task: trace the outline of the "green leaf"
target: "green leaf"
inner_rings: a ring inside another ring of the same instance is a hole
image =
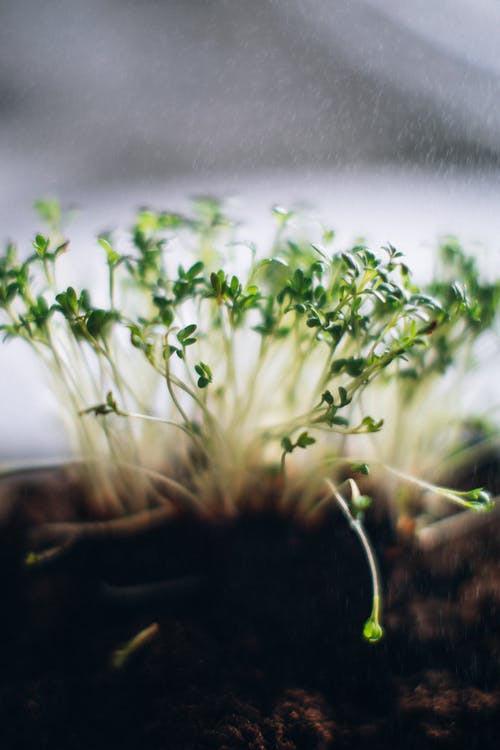
[[[339,385],[338,389],[340,401],[339,408],[341,408],[351,403],[352,399],[348,397],[348,393],[345,387]]]
[[[86,327],[89,334],[94,338],[105,335],[107,328],[112,321],[114,317],[112,313],[103,309],[95,309],[90,313],[86,319]]]
[[[349,358],[339,358],[333,362],[331,370],[335,374],[345,371],[352,377],[359,377],[364,371],[366,364],[366,359],[363,357],[353,357]]]
[[[73,287],[69,286],[66,291],[67,300],[72,310],[76,313],[78,312],[78,300],[76,292]]]
[[[187,346],[192,343],[195,343],[196,338],[190,338],[192,334],[197,330],[197,324],[191,324],[180,330],[177,334],[177,339],[183,346]]]
[[[225,275],[221,271],[217,273],[213,272],[210,275],[210,282],[214,292],[217,297],[221,297],[222,293]],[[223,274],[221,278],[221,273]]]
[[[313,314],[308,317],[306,321],[306,325],[311,328],[317,327],[321,327],[321,322],[320,318],[316,315]]]
[[[20,286],[16,281],[6,285],[0,285],[0,305],[3,306],[9,305],[16,296],[20,290]]]
[[[128,327],[130,331],[130,339],[132,346],[144,352],[144,353],[148,358],[152,355],[153,349],[153,344],[151,340],[145,336],[145,334],[138,326],[134,325],[129,325]]]
[[[113,248],[111,244],[105,236],[99,236],[98,241],[99,245],[105,250],[107,258],[108,265],[113,266],[117,264],[121,257]]]
[[[362,419],[361,426],[364,427],[364,432],[371,433],[380,431],[384,423],[383,419],[376,421],[370,416],[367,416]]]
[[[356,276],[360,274],[361,271],[359,263],[355,257],[353,253],[341,253],[342,259],[349,269],[353,271]]]
[[[316,443],[316,439],[310,436],[307,432],[302,432],[299,436],[296,442],[296,446],[301,448],[305,448],[312,444]]]
[[[204,268],[204,263],[200,261],[197,261],[192,265],[186,273],[187,277],[192,280],[196,278],[198,274],[202,272]]]
[[[42,328],[47,322],[49,318],[53,311],[53,308],[49,308],[48,304],[42,295],[39,295],[37,298],[36,303],[30,306],[29,311],[32,318],[34,322],[38,328]]]
[[[183,354],[182,350],[172,345],[170,345],[164,348],[164,358],[170,358],[173,354],[177,354],[178,358],[183,359]]]
[[[45,258],[50,243],[50,239],[40,234],[37,234],[35,240],[31,243],[34,249],[37,256],[42,259]]]
[[[78,308],[86,312],[90,312],[92,308],[91,305],[91,301],[89,292],[85,289],[81,289],[80,296],[78,300]]]
[[[329,324],[324,330],[329,333],[333,340],[338,343],[342,337],[345,330],[343,324]],[[344,361],[346,360],[341,360]]]
[[[366,510],[371,507],[373,503],[373,499],[369,496],[364,494],[358,494],[353,500],[353,505],[355,509],[358,513]]]
[[[68,287],[66,291],[60,293],[55,296],[56,301],[59,305],[60,309],[67,318],[72,318],[77,315],[79,311],[79,307],[77,295],[73,287]]]
[[[369,475],[369,466],[365,463],[360,463],[358,464],[353,464],[351,467],[351,471],[354,473],[358,473],[362,474],[366,476]]]
[[[375,643],[379,642],[382,638],[384,634],[383,629],[380,624],[371,617],[365,622],[363,629],[363,636],[367,641],[371,643]]]
[[[199,376],[197,383],[198,387],[203,388],[207,387],[212,381],[212,372],[210,367],[204,362],[200,362],[194,366],[195,371]]]
[[[229,290],[231,298],[233,299],[240,293],[241,289],[241,285],[238,278],[237,277],[233,275],[229,286]]]

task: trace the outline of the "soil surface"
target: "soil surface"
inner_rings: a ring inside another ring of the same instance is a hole
[[[384,640],[375,646],[364,642],[360,632],[370,609],[370,581],[362,549],[341,515],[333,510],[312,524],[295,512],[279,513],[271,497],[259,513],[248,511],[231,520],[203,520],[177,515],[166,526],[128,538],[77,544],[63,562],[28,570],[21,565],[30,526],[48,520],[67,520],[82,513],[77,485],[49,489],[35,474],[3,491],[0,536],[2,611],[0,626],[0,745],[2,749],[61,750],[108,748],[147,750],[325,750],[329,748],[497,748],[500,735],[500,529],[498,514],[481,530],[425,553],[398,539],[384,517],[366,521],[378,555],[385,591]],[[115,649],[155,622],[157,626],[121,667],[112,666]]]

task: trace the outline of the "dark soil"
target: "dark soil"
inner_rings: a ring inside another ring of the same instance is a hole
[[[22,569],[26,532],[33,523],[82,515],[77,487],[65,480],[63,490],[43,484],[35,475],[10,486],[1,501],[0,556],[2,611],[0,626],[0,748],[39,750],[108,749],[166,750],[197,749],[305,750],[333,748],[498,748],[500,733],[500,531],[498,515],[474,537],[466,537],[426,555],[398,540],[384,517],[367,523],[380,561],[385,589],[385,639],[376,646],[362,641],[361,630],[370,608],[370,581],[360,545],[341,515],[333,511],[312,525],[295,513],[281,514],[269,498],[266,511],[241,513],[236,519],[207,521],[177,515],[167,526],[127,539],[77,545],[63,562],[39,571]],[[111,655],[118,646],[155,621],[159,631],[119,669],[111,668]]]

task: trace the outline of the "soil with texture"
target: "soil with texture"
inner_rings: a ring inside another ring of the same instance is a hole
[[[129,538],[77,545],[62,565],[37,571],[21,567],[27,527],[45,520],[66,520],[78,511],[78,488],[67,483],[63,498],[34,475],[8,489],[9,503],[1,496],[0,557],[2,612],[0,623],[0,747],[4,750],[87,750],[99,748],[129,750],[325,750],[329,748],[498,748],[500,731],[500,519],[495,512],[483,530],[425,554],[397,539],[389,522],[382,517],[366,523],[380,562],[385,591],[384,640],[375,646],[364,642],[360,633],[370,608],[370,578],[359,542],[337,510],[326,512],[319,523],[306,523],[299,513],[280,513],[269,499],[267,510],[242,512],[236,519],[207,521],[178,515],[167,526]],[[119,669],[110,666],[114,649],[154,622],[158,631]]]

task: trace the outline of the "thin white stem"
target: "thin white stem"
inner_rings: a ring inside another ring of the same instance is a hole
[[[461,498],[459,493],[447,488],[443,488],[415,477],[385,464],[383,465],[386,470],[400,479],[415,485],[438,496],[443,497],[465,508],[471,508],[471,503],[468,501]]]
[[[329,489],[331,494],[338,503],[350,526],[357,535],[362,545],[369,567],[372,583],[373,592],[372,617],[375,623],[379,624],[381,609],[381,587],[379,578],[378,567],[372,547],[361,521],[353,516],[348,504],[331,480],[326,478],[325,482]]]

